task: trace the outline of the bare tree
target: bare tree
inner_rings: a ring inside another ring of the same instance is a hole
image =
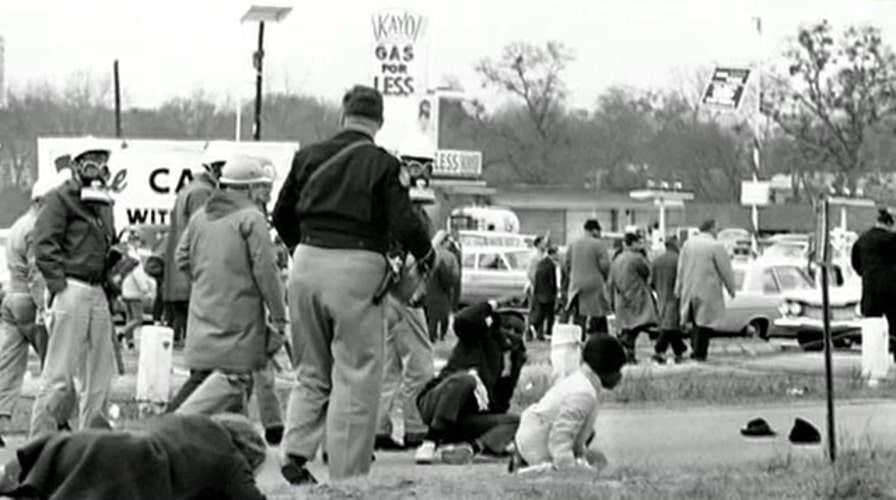
[[[825,21],[812,26],[800,28],[795,43],[784,53],[788,64],[786,77],[775,76],[766,112],[785,133],[796,140],[807,160],[819,166],[833,166],[837,187],[854,190],[859,177],[868,171],[868,161],[863,149],[870,134],[896,113],[896,58],[889,46],[885,45],[878,29],[870,26],[846,28],[837,40],[830,24]]]

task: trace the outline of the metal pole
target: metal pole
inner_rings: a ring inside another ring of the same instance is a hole
[[[264,21],[259,21],[258,46],[254,61],[256,70],[256,90],[255,107],[254,138],[255,141],[260,141],[261,135],[262,92],[263,68],[263,62],[264,54],[263,49],[264,27]]]
[[[836,445],[832,361],[832,339],[830,323],[829,275],[830,257],[829,199],[823,198],[820,249],[822,262],[821,269],[823,320],[823,331],[827,400],[827,416],[828,448],[829,458],[832,464],[836,459]]]
[[[241,136],[241,130],[242,112],[241,114],[242,101],[238,90],[236,99],[237,103],[236,108],[235,133],[235,142],[240,142]]]
[[[119,78],[119,62],[116,58],[113,65],[114,92],[115,118],[115,133],[117,138],[122,138],[121,110],[120,80]]]

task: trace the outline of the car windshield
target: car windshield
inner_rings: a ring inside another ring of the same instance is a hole
[[[507,252],[506,251],[505,256],[512,270],[520,270],[524,271],[528,269],[529,263],[532,257],[532,252],[528,250],[521,251]]]
[[[793,258],[792,257],[801,258],[805,257],[806,247],[799,244],[783,244],[779,243],[771,246],[765,250],[765,254],[771,256]]]
[[[777,278],[781,288],[784,291],[804,289],[809,289],[815,286],[805,271],[796,267],[778,267],[776,271]]]

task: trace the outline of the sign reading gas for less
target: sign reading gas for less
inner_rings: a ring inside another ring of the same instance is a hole
[[[372,22],[374,38],[373,55],[373,86],[382,92],[385,97],[397,96],[403,97],[426,91],[426,69],[425,46],[422,39],[425,33],[426,21],[424,16],[408,10],[390,9],[372,15]]]
[[[438,150],[435,156],[435,160],[433,166],[433,177],[472,178],[476,178],[481,176],[482,170],[482,153],[478,151]]]

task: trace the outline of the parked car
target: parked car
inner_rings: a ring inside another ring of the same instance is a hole
[[[823,349],[823,320],[822,293],[820,287],[809,290],[796,290],[786,293],[781,308],[781,317],[775,321],[775,337],[794,338],[805,351],[815,351]],[[861,343],[861,282],[849,266],[842,266],[842,270],[848,277],[841,286],[834,286],[833,280],[829,290],[830,324],[834,347],[849,347],[852,343]]]
[[[514,233],[491,231],[467,230],[459,230],[458,234],[461,246],[472,246],[479,247],[484,246],[507,247],[530,248],[536,236]]]
[[[725,294],[726,310],[722,325],[718,330],[723,335],[736,335],[749,336],[767,339],[775,334],[775,320],[781,316],[780,306],[784,301],[784,294],[793,291],[814,289],[814,284],[798,261],[761,258],[748,262],[733,262],[737,296],[732,300]]]
[[[495,246],[466,246],[462,248],[463,253],[462,294],[460,300],[461,304],[465,305],[504,296],[523,296],[524,290],[527,283],[527,269],[533,254],[532,249]]]
[[[752,258],[752,237],[749,231],[739,228],[727,228],[720,231],[717,236],[717,240],[722,242],[731,257],[740,260]]]

